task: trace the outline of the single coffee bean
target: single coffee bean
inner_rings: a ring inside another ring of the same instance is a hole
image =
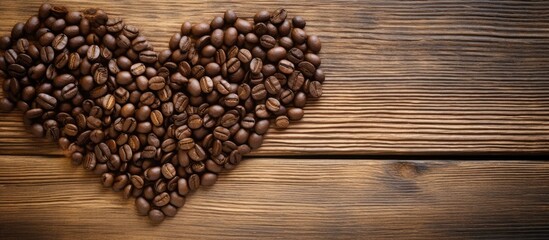
[[[259,84],[255,86],[254,86],[251,91],[251,95],[253,99],[257,101],[265,99],[267,95],[267,92],[264,85],[263,84]]]
[[[133,64],[130,69],[130,73],[134,76],[138,76],[144,74],[146,69],[146,66],[142,63],[135,63],[137,64]]]
[[[65,46],[66,48],[68,42],[68,38],[65,34],[61,33],[56,36],[55,37],[52,41],[52,46],[54,49],[59,51],[65,49]]]
[[[257,57],[253,59],[252,59],[250,63],[250,71],[254,74],[259,74],[261,71],[263,67],[263,63],[261,59]]]
[[[210,25],[206,23],[197,23],[199,24],[194,24],[191,29],[191,32],[194,37],[198,37],[197,38],[207,34],[210,32]]]
[[[162,193],[161,193],[155,197],[154,196],[153,203],[154,205],[158,207],[164,206],[170,202],[170,197],[168,193],[164,192]]]
[[[303,61],[299,63],[298,66],[299,71],[301,71],[305,77],[309,78],[312,77],[316,70],[315,66],[311,63],[307,61]]]
[[[213,173],[206,173],[201,176],[201,181],[200,181],[203,186],[210,186],[214,185],[217,180],[217,174]]]
[[[156,52],[148,50],[147,50],[139,53],[139,60],[145,63],[151,64],[155,63],[158,59],[158,55]]]
[[[219,126],[215,128],[213,133],[215,137],[216,138],[222,141],[225,141],[229,139],[230,135],[230,131],[226,128]]]
[[[149,89],[156,91],[157,91],[164,88],[166,83],[165,79],[163,77],[159,76],[156,76],[149,79]]]
[[[278,116],[275,120],[274,124],[276,128],[283,129],[287,128],[289,125],[289,118],[286,116]]]
[[[138,197],[135,201],[135,204],[138,214],[142,216],[146,216],[148,214],[151,207],[149,203],[146,199],[142,197]]]
[[[125,25],[121,18],[109,18],[106,23],[106,28],[108,32],[115,33],[121,32]]]
[[[234,46],[236,42],[238,37],[238,33],[237,29],[233,27],[228,27],[230,28],[225,29],[224,36],[224,44],[227,46]]]
[[[161,171],[163,176],[167,179],[171,179],[176,176],[176,170],[174,166],[170,163],[167,163],[163,165]]]
[[[279,24],[283,22],[286,18],[287,16],[287,12],[286,10],[281,8],[276,10],[271,14],[270,21],[274,24]]]
[[[305,43],[307,39],[307,35],[305,31],[303,29],[299,28],[293,28],[291,32],[291,36],[293,41],[298,44],[300,44]]]
[[[279,71],[280,71],[285,74],[291,74],[294,70],[294,64],[291,62],[287,60],[283,59],[278,63],[278,67]]]
[[[127,37],[127,38],[132,39],[136,38],[139,34],[139,29],[136,27],[132,25],[125,24],[122,30],[122,34]]]
[[[189,188],[192,192],[193,191],[197,190],[200,186],[200,177],[196,174],[192,174],[189,178],[188,182]]]
[[[261,35],[260,42],[261,46],[267,49],[271,49],[271,48],[275,47],[277,42],[275,38],[269,35],[263,35],[262,37]]]
[[[137,51],[135,52],[140,52],[148,48],[149,47],[149,43],[146,38],[142,36],[139,36],[134,39],[133,38],[131,45],[132,43],[132,50]]]
[[[36,99],[36,103],[41,107],[44,109],[49,110],[50,110],[54,109],[57,105],[57,99],[53,97],[50,95],[44,93],[40,93]]]
[[[311,97],[316,98],[320,97],[322,94],[322,87],[321,83],[317,81],[314,81],[309,84],[308,92]]]
[[[287,36],[290,32],[292,28],[290,23],[291,22],[286,19],[278,26],[278,34],[281,36]]]
[[[292,23],[293,27],[298,28],[304,29],[303,28],[305,27],[306,23],[304,19],[300,16],[296,16],[292,19]]]
[[[112,187],[113,183],[114,183],[114,179],[115,177],[113,173],[103,173],[101,177],[101,182],[104,188],[105,187]]]
[[[270,111],[272,112],[276,112],[280,109],[281,105],[279,101],[275,98],[268,98],[265,104],[266,108]]]
[[[207,76],[205,76],[200,79],[200,87],[203,93],[208,93],[212,92],[213,88],[214,88],[214,84],[211,78]]]
[[[294,121],[299,120],[303,117],[304,113],[302,109],[300,108],[289,108],[287,112],[287,115],[289,119]]]

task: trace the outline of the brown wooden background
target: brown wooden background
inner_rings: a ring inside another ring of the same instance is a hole
[[[549,1],[319,1],[312,3],[301,1],[193,1],[185,0],[129,1],[94,1],[90,3],[64,0],[53,2],[75,9],[101,7],[135,25],[160,49],[166,48],[168,39],[184,21],[207,21],[230,7],[246,18],[261,9],[286,8],[291,16],[302,15],[307,21],[307,31],[319,35],[323,43],[322,64],[327,76],[322,99],[308,104],[305,118],[284,131],[270,130],[263,146],[234,171],[223,174],[215,186],[202,189],[191,197],[178,215],[158,226],[151,226],[146,218],[136,216],[133,201],[122,200],[122,195],[100,187],[97,177],[71,165],[54,145],[33,137],[24,130],[19,113],[0,114],[0,239],[69,239],[137,238],[242,239],[274,238],[287,239],[393,239],[532,238],[547,239],[549,235],[549,162],[539,161],[549,154]],[[0,5],[0,34],[8,34],[14,24],[36,13],[41,1],[1,0]]]

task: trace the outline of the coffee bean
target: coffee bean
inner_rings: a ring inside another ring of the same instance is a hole
[[[268,110],[272,112],[276,112],[280,109],[281,105],[279,101],[275,98],[268,98],[265,105]]]
[[[215,84],[216,91],[223,95],[226,95],[230,93],[230,83],[224,80],[222,80]]]
[[[206,23],[197,23],[199,24],[194,24],[191,29],[191,32],[194,37],[200,37],[209,33],[210,31],[210,25]]]
[[[228,60],[226,64],[227,66],[227,72],[231,74],[232,73],[234,73],[240,68],[241,64],[238,58],[234,57]]]
[[[101,50],[99,46],[97,45],[93,45],[89,47],[87,51],[87,57],[90,62],[94,62],[99,59]]]
[[[122,34],[127,37],[127,38],[132,39],[136,38],[139,34],[139,29],[136,27],[132,25],[125,24],[122,30]]]
[[[203,93],[208,93],[212,92],[214,85],[214,84],[211,78],[206,76],[200,79],[200,87]]]
[[[195,144],[195,146],[188,151],[188,154],[189,158],[195,161],[201,161],[205,159],[206,157],[206,153],[200,145]]]
[[[250,69],[251,73],[255,74],[259,74],[261,71],[263,67],[263,63],[261,59],[257,57],[253,59],[252,59],[250,63]]]
[[[134,76],[138,76],[144,74],[146,69],[146,66],[142,63],[135,63],[137,64],[133,64],[130,69],[130,73]]]
[[[264,85],[263,84],[259,84],[255,86],[254,86],[251,91],[251,95],[253,99],[258,101],[266,98],[267,94],[267,92]]]
[[[192,174],[189,178],[188,182],[188,186],[191,191],[193,191],[197,190],[200,186],[200,177],[196,174]]]
[[[125,24],[124,23],[121,19],[117,18],[109,18],[106,23],[106,28],[108,32],[115,33],[122,31],[122,28],[123,30]]]
[[[238,33],[237,29],[233,27],[228,27],[230,28],[225,29],[224,36],[224,44],[227,46],[232,46],[236,43],[238,35]]]
[[[214,185],[217,180],[217,174],[213,173],[205,173],[205,174],[201,176],[201,181],[200,181],[203,186],[210,186]]]
[[[170,163],[167,163],[163,165],[161,171],[164,178],[168,179],[172,179],[176,174],[176,170],[174,166]]]
[[[36,99],[36,103],[41,107],[47,110],[51,110],[55,108],[57,105],[57,99],[49,95],[44,93],[40,93]]]
[[[280,71],[285,74],[291,74],[294,70],[294,64],[291,62],[287,60],[283,59],[278,63],[278,67],[279,71]]]
[[[59,51],[62,50],[66,47],[68,42],[68,38],[65,34],[61,33],[56,36],[55,37],[52,41],[52,46],[54,49]]]
[[[305,43],[305,42],[307,39],[307,35],[304,30],[303,30],[299,28],[293,28],[291,34],[292,39],[295,43],[300,44]]]
[[[261,35],[260,42],[261,46],[267,49],[270,49],[276,46],[276,42],[277,42],[275,38],[269,35],[263,35],[262,37]]]
[[[158,54],[155,52],[150,50],[146,50],[139,53],[139,60],[145,63],[151,64],[155,63],[158,59]]]
[[[286,18],[287,16],[287,12],[286,10],[281,8],[276,10],[271,14],[270,21],[274,24],[279,24],[283,22]]]
[[[314,81],[310,83],[308,90],[309,95],[315,98],[317,98],[321,96],[322,94],[322,87],[321,83],[317,81]]]
[[[151,207],[149,203],[146,199],[142,197],[138,197],[135,201],[135,204],[138,214],[144,216],[148,214]]]
[[[215,128],[213,133],[215,137],[216,138],[222,141],[225,141],[229,139],[230,135],[230,131],[226,128],[219,126]]]
[[[304,29],[303,28],[305,27],[306,23],[304,19],[300,16],[296,16],[292,19],[292,23],[293,27],[298,28]]]
[[[166,82],[164,78],[160,76],[157,76],[150,78],[148,84],[149,82],[149,89],[156,91],[157,91],[165,87],[165,84]]]

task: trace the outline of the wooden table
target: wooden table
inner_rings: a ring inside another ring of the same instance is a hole
[[[101,7],[135,25],[153,42],[156,49],[165,49],[169,38],[185,20],[205,21],[231,8],[247,18],[260,9],[287,8],[291,16],[302,15],[307,21],[307,31],[320,35],[323,44],[322,65],[327,75],[322,98],[307,105],[305,118],[284,131],[270,130],[262,149],[253,153],[236,170],[222,174],[216,186],[202,189],[192,196],[178,215],[158,226],[152,226],[147,219],[136,215],[133,201],[123,200],[121,194],[100,187],[97,177],[71,165],[53,144],[33,137],[25,131],[19,113],[1,114],[0,122],[0,239],[86,239],[119,238],[260,239],[264,238],[297,239],[425,239],[500,238],[540,239],[549,237],[549,162],[542,161],[549,155],[549,2],[497,1],[321,1],[314,4],[294,0],[285,2],[261,1],[252,4],[245,1],[224,2],[218,1],[95,1],[91,3],[61,0],[54,2],[76,9]],[[25,20],[39,8],[40,1],[3,0],[0,4],[0,34],[7,34],[16,22]]]

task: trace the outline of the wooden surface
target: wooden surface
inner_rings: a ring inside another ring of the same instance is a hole
[[[222,239],[234,238],[387,239],[483,239],[520,238],[547,239],[549,235],[549,163],[529,161],[533,157],[542,159],[549,154],[549,1],[319,1],[315,4],[298,1],[261,1],[250,4],[245,1],[101,1],[54,1],[72,8],[103,7],[112,15],[123,17],[128,23],[137,25],[158,49],[165,49],[169,38],[185,20],[204,21],[221,14],[226,9],[233,8],[242,16],[249,17],[258,10],[282,7],[288,9],[290,16],[301,15],[307,20],[307,31],[319,35],[323,43],[322,65],[327,77],[322,98],[307,105],[304,119],[284,131],[270,130],[262,148],[235,170],[224,174],[216,185],[193,195],[178,215],[159,226],[153,226],[144,218],[136,216],[132,201],[121,200],[121,195],[101,188],[96,177],[79,169],[74,169],[53,145],[32,137],[24,130],[19,113],[1,114],[0,122],[0,239],[36,238],[54,239],[101,238],[157,238],[164,237]],[[40,1],[3,0],[0,4],[0,34],[7,34],[16,22],[25,20],[37,11]],[[469,161],[473,159],[481,160],[489,154],[491,161]]]

